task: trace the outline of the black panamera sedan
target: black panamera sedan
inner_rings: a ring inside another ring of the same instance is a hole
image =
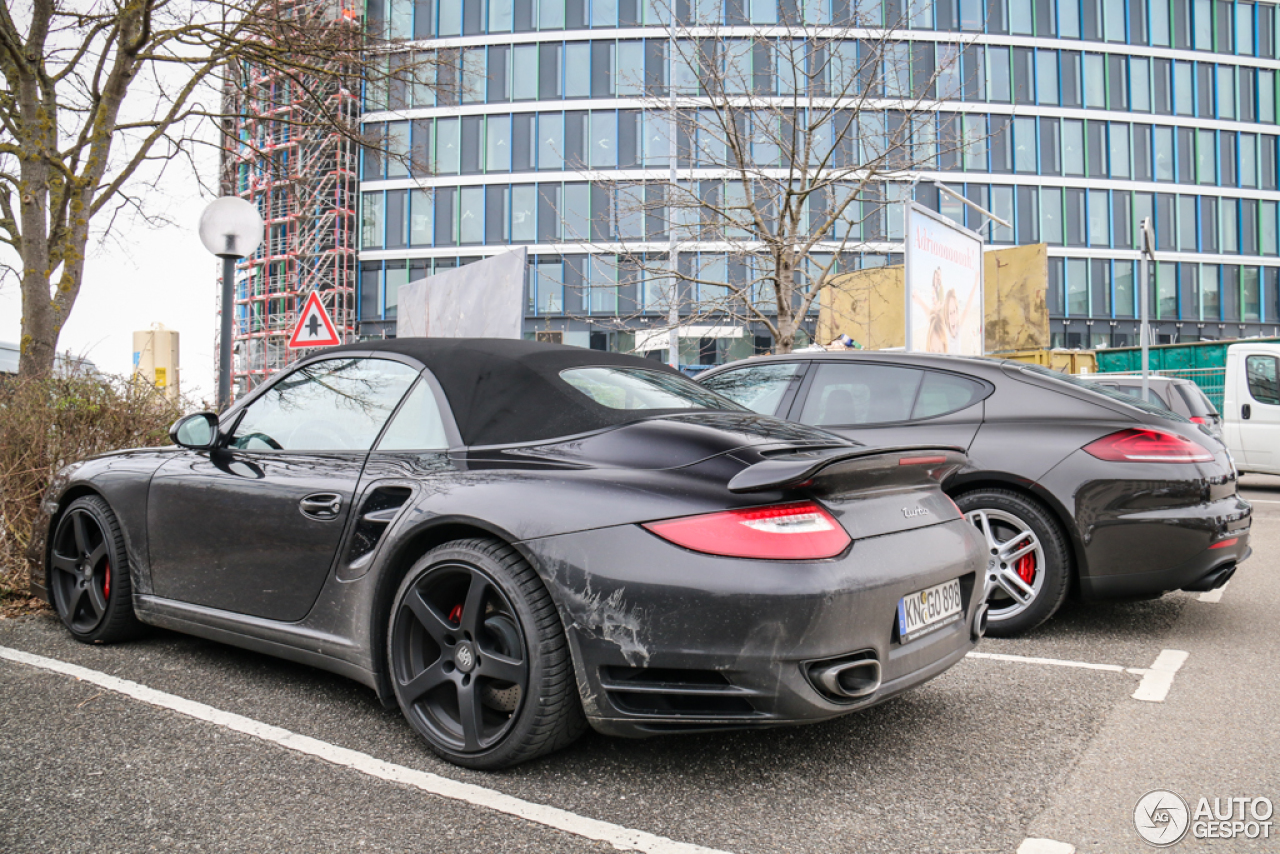
[[[822,720],[872,705],[942,673],[971,649],[984,628],[981,542],[938,483],[965,460],[955,447],[868,449],[827,432],[756,415],[659,364],[627,356],[522,341],[404,339],[334,348],[300,362],[226,411],[186,416],[171,431],[176,447],[122,451],[68,466],[52,485],[31,551],[33,590],[53,603],[72,635],[85,642],[120,641],[145,622],[333,670],[371,686],[445,759],[474,768],[506,767],[567,745],[588,723],[602,732],[629,736]]]
[[[1084,598],[1146,598],[1177,590],[1206,591],[1223,585],[1247,556],[1252,507],[1237,494],[1237,473],[1223,444],[1182,417],[1122,393],[1040,367],[1006,360],[892,352],[802,352],[736,362],[704,373],[698,382],[754,410],[826,429],[872,446],[909,442],[944,443],[965,448],[971,464],[947,477],[943,487],[984,535],[988,548],[989,624],[992,635],[1012,635],[1032,629],[1057,611],[1073,583]]]

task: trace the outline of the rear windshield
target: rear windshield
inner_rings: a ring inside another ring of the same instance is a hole
[[[614,410],[658,410],[691,409],[747,412],[746,408],[682,376],[627,367],[582,367],[562,370],[559,376],[571,386],[598,404]]]
[[[1122,393],[1133,397],[1141,400],[1141,387],[1140,383],[1136,385],[1128,383],[1110,383],[1094,380],[1105,388],[1117,390]],[[1167,409],[1171,409],[1165,396],[1156,391],[1155,387],[1148,387],[1148,402]]]
[[[1103,395],[1113,400],[1170,420],[1189,423],[1187,419],[1162,407],[1142,400],[1135,396],[1104,387],[1095,382],[1035,365],[1023,365],[1021,371],[1045,377],[1099,394]]]
[[[1187,404],[1192,416],[1218,416],[1219,412],[1201,388],[1196,384],[1179,384],[1178,388]]]

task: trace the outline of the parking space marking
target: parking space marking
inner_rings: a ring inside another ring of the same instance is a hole
[[[1064,660],[993,653],[969,652],[966,657],[1005,661],[1070,667],[1115,672],[1124,672],[1140,674],[1146,672],[1142,669],[1128,668],[1117,665],[1103,664]]]
[[[1209,603],[1219,603],[1222,597],[1230,583],[1229,581],[1220,587],[1214,590],[1200,593],[1197,601]]]
[[[1269,499],[1253,498],[1245,496],[1245,499],[1251,503],[1273,503],[1280,504],[1280,500],[1273,499]]]
[[[1134,699],[1150,702],[1163,702],[1169,693],[1175,675],[1190,655],[1184,651],[1163,649],[1144,676],[1138,688],[1132,696]]]
[[[159,707],[167,709],[377,778],[414,787],[427,793],[489,809],[584,838],[609,843],[616,849],[641,851],[647,854],[727,854],[718,850],[681,842],[510,796],[500,792],[387,762],[364,753],[340,747],[249,718],[77,665],[0,646],[0,658],[69,676]]]
[[[1027,838],[1019,845],[1016,854],[1075,854],[1077,848],[1071,844],[1043,838]]]
[[[1162,650],[1149,668],[1134,668],[1117,665],[993,653],[969,652],[966,657],[972,658],[1076,668],[1139,675],[1142,679],[1136,691],[1131,695],[1133,699],[1149,702],[1164,702],[1172,685],[1174,676],[1188,657],[1188,652],[1176,650]]]

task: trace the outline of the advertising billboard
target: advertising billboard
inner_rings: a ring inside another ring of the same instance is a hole
[[[906,206],[904,271],[905,275],[906,349],[910,351],[979,356],[984,354],[983,240],[979,235],[932,211],[910,201]]]

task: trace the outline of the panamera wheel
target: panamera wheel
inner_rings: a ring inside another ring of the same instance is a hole
[[[99,496],[85,496],[73,502],[60,518],[52,540],[48,573],[48,582],[58,615],[73,636],[83,643],[108,643],[126,639],[136,634],[140,627],[133,610],[131,584],[123,534],[109,504]]]
[[[1067,594],[1068,556],[1065,540],[1053,519],[1038,505],[1016,493],[1004,490],[982,490],[959,495],[955,501],[967,518],[981,533],[986,545],[987,562],[985,584],[988,594],[988,635],[1009,636],[1025,632],[1041,624],[1056,612]]]
[[[553,602],[533,569],[510,546],[489,540],[466,540],[438,547],[419,560],[406,575],[394,600],[388,634],[388,657],[391,679],[400,708],[414,729],[446,760],[472,768],[491,769],[507,767],[559,749],[576,739],[585,725],[565,636]]]

